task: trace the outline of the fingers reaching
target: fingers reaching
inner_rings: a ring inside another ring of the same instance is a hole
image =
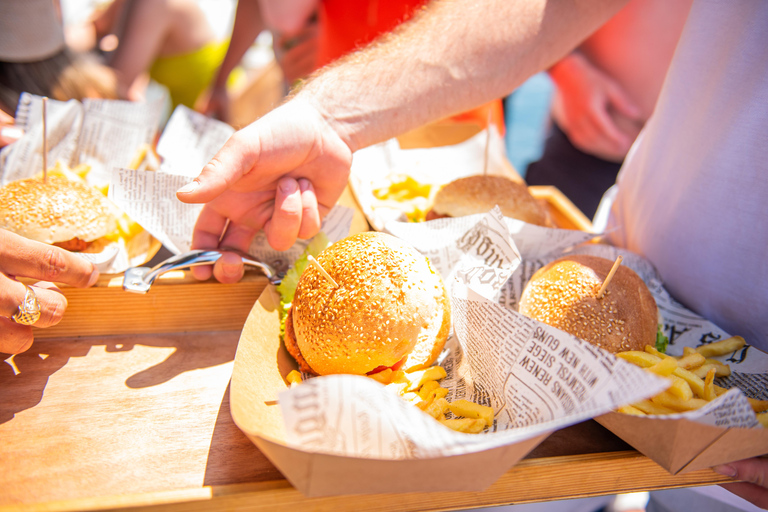
[[[37,298],[40,308],[40,318],[34,323],[34,327],[49,327],[60,322],[62,318],[67,305],[67,299],[55,288],[47,288],[40,286],[34,285],[29,287]],[[4,290],[0,297],[0,316],[10,318],[18,312],[27,292],[27,288],[21,283],[0,274],[0,289]]]
[[[743,482],[728,484],[722,484],[722,487],[728,490],[761,508],[768,508],[768,459],[764,458],[753,458],[714,467],[713,469],[717,472],[735,479],[743,480]]]
[[[231,187],[250,170],[255,166],[258,155],[259,139],[256,137],[249,139],[236,132],[219,151],[203,168],[199,176],[177,191],[177,198],[181,201],[187,203],[196,203],[209,202]]]
[[[217,281],[224,283],[234,283],[239,281],[244,275],[244,266],[241,257],[234,253],[225,252],[214,265],[213,270],[213,274]]]
[[[91,263],[76,255],[55,246],[32,241],[4,230],[0,230],[0,272],[6,275],[18,277],[25,277],[45,281],[61,283],[78,287],[85,287],[94,285],[99,276],[98,270]]]
[[[9,354],[16,354],[24,352],[30,348],[34,340],[32,327],[18,324],[7,318],[0,317],[0,353]]]
[[[285,250],[289,248],[298,236],[301,227],[302,207],[302,196],[298,181],[289,177],[283,177],[278,182],[273,215],[265,226],[265,230],[269,244],[277,250]]]
[[[302,214],[301,222],[298,237],[302,239],[307,239],[317,234],[321,226],[321,214],[326,213],[320,211],[314,189],[310,181],[305,179],[298,179],[299,187],[301,192]]]

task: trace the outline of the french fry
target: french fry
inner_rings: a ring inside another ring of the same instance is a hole
[[[435,400],[424,409],[424,413],[425,412],[434,418],[437,419],[442,415],[448,410],[448,402],[443,398],[439,398]]]
[[[292,387],[301,383],[302,381],[302,377],[300,372],[296,370],[292,370],[286,377],[286,379],[290,386]]]
[[[731,375],[731,371],[730,366],[719,361],[715,359],[705,359],[705,365],[708,364],[715,365],[716,371],[716,377],[725,377]]]
[[[650,367],[658,363],[661,359],[660,357],[641,351],[626,351],[617,353],[616,356],[636,365],[645,368]]]
[[[407,401],[416,404],[418,407],[423,401],[422,399],[417,393],[413,392],[406,392],[401,395],[402,398]]]
[[[662,359],[657,363],[645,369],[657,375],[664,377],[668,377],[678,368],[678,364],[676,359],[672,357],[667,357]]]
[[[665,358],[666,357],[673,357],[661,352],[653,346],[649,345],[645,345],[644,350],[645,352],[651,355],[653,355],[661,359]]]
[[[494,413],[493,408],[474,403],[466,400],[457,400],[451,403],[448,403],[448,408],[454,415],[466,418],[482,419],[487,427],[493,425]]]
[[[427,382],[440,380],[446,377],[447,374],[444,368],[440,366],[432,366],[425,369],[403,374],[409,384],[408,391],[414,391],[418,389]]]
[[[664,391],[650,399],[653,404],[669,409],[675,412],[684,412],[701,408],[708,403],[708,401],[700,398],[693,398],[686,400],[680,398],[667,391]]]
[[[682,368],[687,369],[692,369],[700,366],[705,363],[705,357],[697,352],[694,352],[677,359],[677,365]]]
[[[758,420],[760,423],[764,428],[768,428],[768,412],[762,412],[764,413],[759,413],[756,415]]]
[[[705,400],[709,401],[714,400],[718,396],[714,388],[715,368],[710,368],[710,370],[708,371],[704,380],[704,389],[701,395]]]
[[[372,374],[368,375],[368,377],[381,383],[386,385],[391,383],[394,371],[390,368],[386,368],[385,370]]]
[[[626,405],[618,408],[617,411],[621,413],[639,416],[645,416],[644,412],[630,405]]]
[[[440,387],[437,381],[429,381],[420,388],[418,392],[422,399],[426,399],[430,392]]]
[[[732,337],[709,344],[701,346],[696,348],[696,351],[706,358],[716,357],[729,354],[745,346],[746,344],[745,340],[740,336],[732,336]]]
[[[674,395],[683,400],[689,400],[693,398],[693,392],[689,384],[684,380],[679,377],[672,376],[672,384],[667,391]]]
[[[674,414],[676,411],[664,406],[656,404],[649,400],[643,400],[630,405],[646,414],[662,415],[665,414]]]
[[[764,400],[760,400],[751,398],[747,398],[754,412],[759,413],[768,411],[768,401]]]
[[[699,377],[690,371],[683,368],[677,368],[672,374],[681,378],[687,382],[696,396],[703,396],[704,390],[704,383],[703,379]]]
[[[671,378],[671,386],[665,391],[648,400],[617,408],[618,412],[635,415],[652,414],[666,414],[696,410],[729,390],[714,384],[714,378],[731,376],[730,366],[712,358],[732,353],[747,344],[741,336],[735,336],[730,338],[696,348],[683,347],[683,357],[674,357],[661,353],[654,346],[646,345],[643,351],[629,351],[616,354],[616,356],[658,375]],[[768,400],[747,399],[763,426],[768,426],[768,417],[759,415],[768,415]]]
[[[482,419],[468,418],[458,418],[456,419],[442,419],[438,421],[444,425],[456,431],[466,433],[479,433],[483,431],[486,425]]]

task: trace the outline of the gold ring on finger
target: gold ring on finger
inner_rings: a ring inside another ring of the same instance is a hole
[[[34,325],[41,315],[40,304],[34,292],[31,287],[24,285],[26,290],[25,296],[22,302],[18,307],[18,311],[12,316],[12,320],[21,325]]]

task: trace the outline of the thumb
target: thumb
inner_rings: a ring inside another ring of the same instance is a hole
[[[237,132],[230,137],[222,148],[217,153],[203,168],[199,175],[176,192],[177,198],[181,201],[187,203],[205,203],[211,201],[230,188],[241,178],[253,168],[258,160],[259,154],[259,143],[258,138],[252,141],[246,139],[241,132]]]
[[[763,487],[768,488],[768,458],[752,458],[736,462],[720,465],[713,468],[718,473]]]

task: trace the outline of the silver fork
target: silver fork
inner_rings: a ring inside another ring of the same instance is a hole
[[[279,284],[284,275],[275,271],[271,266],[257,260],[252,256],[232,250],[223,251],[217,250],[194,250],[189,252],[174,256],[152,267],[135,267],[127,269],[124,276],[123,289],[130,292],[142,294],[147,293],[154,282],[159,276],[169,271],[185,269],[197,266],[214,264],[225,252],[233,252],[241,256],[244,265],[258,268],[272,284]]]

